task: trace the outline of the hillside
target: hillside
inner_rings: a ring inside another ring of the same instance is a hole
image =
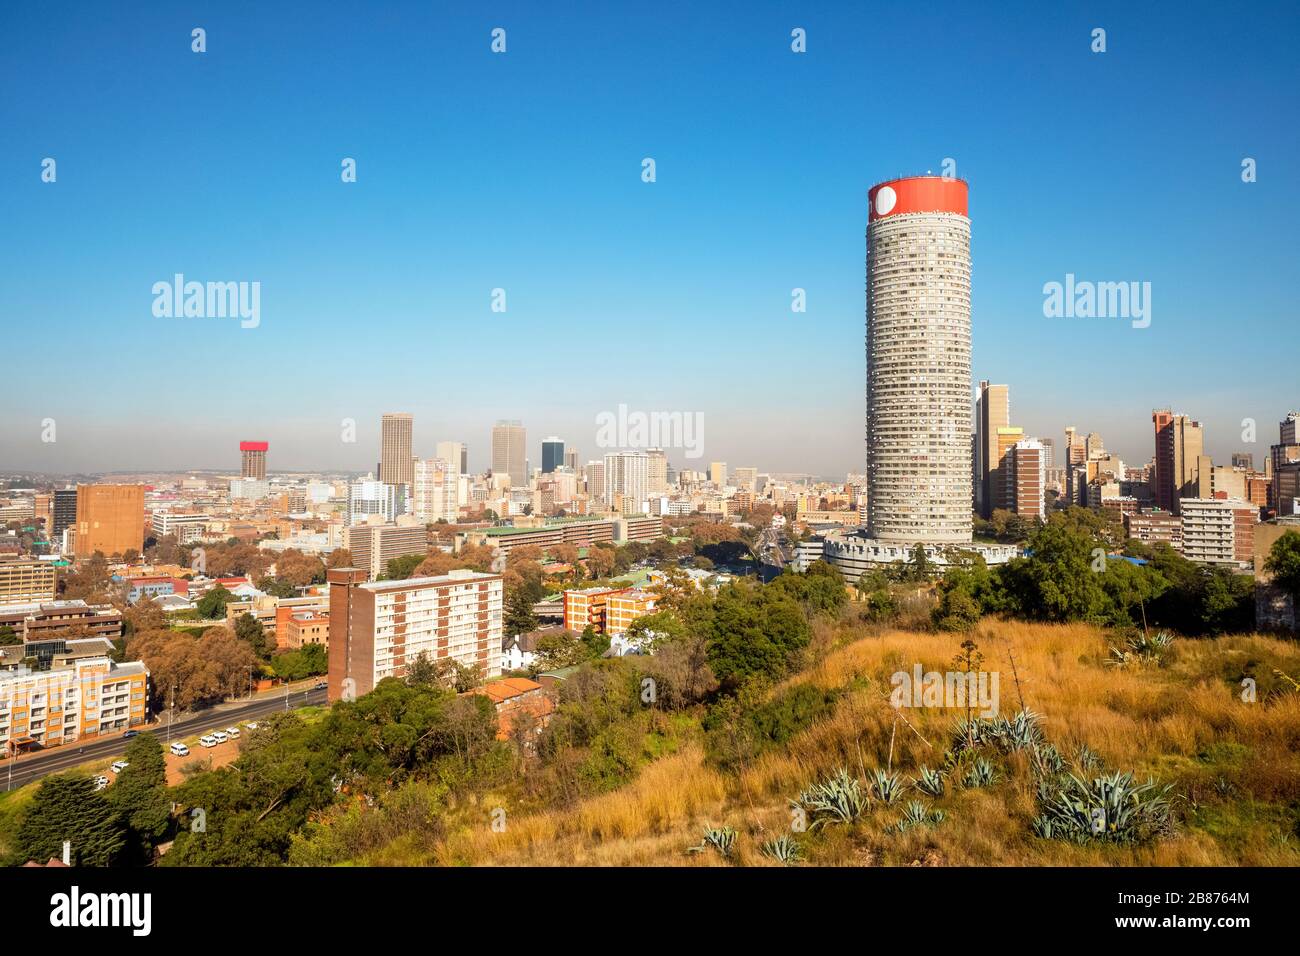
[[[1023,704],[1041,716],[1041,732],[1079,776],[1089,778],[1121,770],[1171,786],[1172,833],[1134,844],[1083,845],[1035,836],[1031,823],[1040,812],[1029,754],[987,750],[997,778],[989,786],[965,787],[954,773],[939,799],[910,790],[890,804],[874,798],[858,822],[793,833],[808,864],[838,865],[1300,865],[1300,694],[1274,670],[1300,675],[1300,647],[1262,635],[1174,640],[1160,661],[1111,666],[1107,633],[1091,626],[1031,624],[985,619],[973,634],[987,671],[1000,670],[1001,712],[1008,717]],[[959,637],[889,630],[878,636],[857,636],[843,623],[824,658],[770,690],[768,700],[782,700],[799,691],[801,700],[835,698],[828,710],[787,739],[733,765],[705,754],[710,742],[698,722],[675,719],[668,753],[644,764],[631,782],[562,810],[527,810],[516,788],[503,788],[449,809],[447,836],[429,852],[417,852],[400,840],[365,854],[364,862],[398,864],[557,865],[775,865],[759,846],[791,829],[791,797],[840,766],[866,783],[872,770],[891,765],[909,785],[921,765],[940,768],[958,713],[938,708],[906,708],[902,713],[917,731],[898,721],[887,701],[891,674],[920,662],[925,670],[947,671],[959,649]],[[735,843],[729,859],[714,851],[687,854],[707,826],[735,828]],[[943,822],[892,832],[910,799],[944,812]],[[1241,700],[1243,675],[1256,679],[1256,703]],[[501,833],[486,823],[497,806],[506,810]],[[1021,685],[1018,692],[1007,651],[1013,651]]]

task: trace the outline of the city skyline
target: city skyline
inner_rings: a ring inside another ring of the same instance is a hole
[[[1216,7],[1188,19],[1114,7],[991,25],[960,9],[923,60],[890,45],[873,44],[870,87],[859,72],[860,43],[883,28],[918,36],[929,13],[910,9],[793,11],[762,5],[744,22],[670,3],[661,24],[622,38],[606,10],[556,18],[511,5],[493,15],[411,9],[358,21],[331,11],[268,10],[255,24],[231,10],[203,13],[210,42],[202,58],[189,50],[190,13],[128,11],[112,25],[69,22],[61,42],[102,49],[102,64],[75,58],[53,77],[41,69],[40,18],[15,10],[0,46],[10,96],[0,110],[12,141],[0,159],[0,190],[12,239],[0,264],[0,311],[15,355],[39,355],[52,318],[69,339],[105,342],[120,389],[105,403],[97,376],[49,380],[34,363],[18,363],[0,420],[0,467],[42,473],[225,468],[225,446],[249,430],[272,442],[275,469],[371,471],[380,413],[399,406],[421,420],[426,441],[466,441],[473,471],[485,468],[492,421],[519,417],[531,433],[527,457],[540,463],[540,435],[559,434],[593,459],[596,415],[618,407],[699,412],[708,424],[703,457],[830,476],[862,470],[861,258],[867,186],[897,173],[941,172],[949,158],[973,190],[972,377],[1011,385],[1012,416],[1028,436],[1058,440],[1066,424],[1097,433],[1126,460],[1147,460],[1151,409],[1169,407],[1201,421],[1214,460],[1267,447],[1238,440],[1245,417],[1263,434],[1293,406],[1284,347],[1232,346],[1241,333],[1285,347],[1297,324],[1283,276],[1300,188],[1282,172],[1298,133],[1275,119],[1293,109],[1298,68],[1286,55],[1286,30],[1258,31]],[[179,273],[204,281],[261,282],[260,323],[155,318],[150,287]],[[1067,280],[1151,282],[1152,322],[1044,317],[1044,285]],[[169,349],[210,354],[220,369],[172,399],[157,372]],[[592,343],[580,387],[550,387],[578,340]],[[487,37],[499,19],[510,32],[509,52],[494,58]],[[349,50],[355,68],[338,72],[317,50]],[[389,106],[385,90],[400,79],[417,99]],[[965,76],[993,56],[1001,68],[972,87]],[[1109,30],[1105,54],[1088,49],[1094,20]],[[791,27],[807,30],[807,54],[790,52]],[[41,182],[43,158],[58,160],[58,181]],[[340,182],[339,163],[355,158],[357,182]],[[343,418],[357,422],[356,444],[339,441]],[[120,65],[111,98],[94,81]],[[1044,91],[1014,79],[1023,70],[1044,76]],[[678,69],[670,76],[645,71],[668,56]],[[641,181],[643,158],[656,159],[657,181]],[[1258,162],[1258,181],[1242,182],[1243,159]],[[792,289],[805,290],[807,312],[791,312]],[[495,288],[508,293],[507,312],[491,311]],[[424,54],[443,35],[451,39],[443,58]],[[47,418],[57,423],[57,441],[41,441]]]

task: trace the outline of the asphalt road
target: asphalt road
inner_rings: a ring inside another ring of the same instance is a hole
[[[15,789],[51,774],[58,773],[85,763],[123,754],[130,741],[118,734],[107,738],[100,738],[80,744],[66,745],[23,755],[16,760],[12,758],[0,762],[0,788]],[[240,704],[228,704],[176,719],[172,724],[170,736],[172,741],[286,710],[285,696],[269,696]],[[288,699],[290,708],[324,704],[328,693],[322,689],[292,692]],[[137,729],[154,733],[165,746],[168,738],[167,720],[164,714],[160,723]]]

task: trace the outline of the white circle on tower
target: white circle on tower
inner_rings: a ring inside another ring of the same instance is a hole
[[[896,193],[890,186],[883,186],[877,192],[875,199],[876,211],[877,215],[885,215],[892,211],[896,203]]]

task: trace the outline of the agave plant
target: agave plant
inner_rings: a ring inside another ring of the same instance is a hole
[[[968,788],[978,788],[992,785],[999,778],[996,769],[987,759],[981,757],[974,762],[963,780],[963,784]]]
[[[1173,808],[1168,796],[1171,786],[1160,787],[1153,781],[1137,784],[1132,773],[1117,772],[1087,781],[1071,774],[1066,776],[1064,784],[1043,806],[1044,812],[1061,835],[1082,843],[1092,840],[1127,843],[1145,841],[1167,835],[1173,828]]]
[[[763,843],[761,849],[764,854],[786,865],[792,865],[802,860],[802,849],[799,843],[790,835],[786,834],[768,840]]]
[[[893,804],[902,794],[904,790],[900,774],[887,772],[877,768],[871,772],[870,793],[887,805]]]
[[[1032,768],[1039,777],[1054,776],[1065,771],[1065,761],[1057,748],[1049,743],[1039,743],[1031,749],[1031,756]]]
[[[714,828],[710,826],[706,826],[703,833],[703,842],[696,846],[688,847],[688,853],[704,852],[711,848],[716,850],[725,858],[729,857],[734,846],[737,834],[734,828],[728,827]]]
[[[797,799],[791,802],[793,806],[805,810],[812,819],[810,829],[814,830],[829,823],[851,823],[861,818],[868,806],[868,796],[863,793],[859,781],[841,766],[823,782],[814,784],[802,792]]]
[[[913,787],[921,792],[934,797],[943,797],[945,790],[945,778],[943,772],[930,769],[923,764],[919,769],[919,775],[913,782]]]
[[[1128,637],[1123,649],[1112,646],[1110,650],[1110,657],[1107,662],[1114,666],[1122,666],[1129,663],[1139,662],[1144,663],[1161,663],[1165,654],[1175,639],[1168,632],[1161,630],[1152,635],[1140,633]]]
[[[1097,769],[1102,765],[1101,757],[1085,743],[1081,743],[1075,751],[1074,759],[1079,768],[1085,771],[1091,771]]]
[[[904,808],[902,817],[893,827],[894,832],[902,833],[909,829],[919,826],[936,826],[946,817],[942,810],[930,810],[929,806],[922,801],[912,799]]]
[[[1052,839],[1059,835],[1051,818],[1045,815],[1041,815],[1033,819],[1031,826],[1035,835],[1043,839]]]
[[[975,748],[987,741],[989,723],[979,717],[972,717],[969,721],[964,718],[958,718],[954,723],[951,736],[951,749],[953,753],[959,754],[965,750]]]
[[[987,726],[986,737],[1003,753],[1033,748],[1043,742],[1043,736],[1039,723],[1041,716],[1031,711],[1021,709],[1009,719],[998,717]]]

